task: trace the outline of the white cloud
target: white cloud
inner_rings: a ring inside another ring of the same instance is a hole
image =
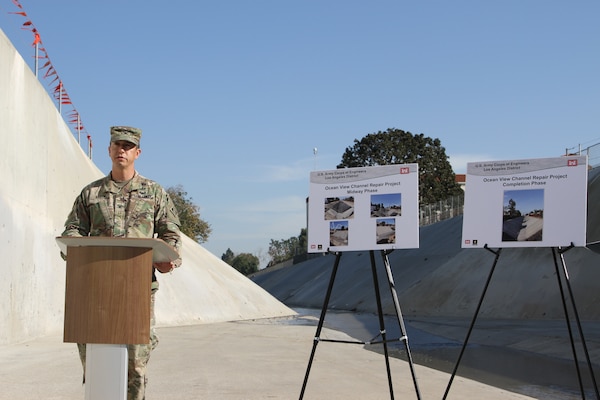
[[[295,161],[291,161],[283,165],[265,165],[260,167],[264,172],[258,180],[260,181],[273,182],[300,181],[301,180],[308,182],[309,176],[311,171],[324,169],[326,170],[335,169],[340,157],[327,154],[318,154],[311,158],[303,158]]]
[[[283,165],[274,165],[264,166],[265,172],[261,180],[272,182],[298,181],[308,179],[310,168],[305,162],[299,161],[295,163]]]
[[[275,197],[257,202],[251,203],[241,207],[241,211],[253,213],[258,212],[262,213],[277,214],[291,212],[305,211],[306,205],[306,198],[301,196],[291,196]]]
[[[466,173],[467,163],[471,162],[484,161],[491,161],[496,159],[490,155],[484,154],[450,154],[449,157],[449,161],[455,173],[462,174]]]

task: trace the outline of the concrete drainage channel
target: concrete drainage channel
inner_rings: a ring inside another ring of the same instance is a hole
[[[526,321],[482,320],[475,325],[473,334],[459,366],[457,375],[510,391],[545,400],[560,400],[581,399],[581,395],[566,325],[564,321]],[[404,318],[413,363],[449,373],[453,371],[465,337],[470,321],[463,318]],[[378,317],[374,314],[366,314],[343,311],[327,310],[324,326],[344,333],[354,338],[366,341],[377,335],[379,328]],[[317,324],[322,310],[302,308],[294,308],[300,317],[288,323]],[[584,356],[578,351],[578,357],[586,398],[594,398],[594,390]],[[598,346],[589,343],[589,338],[600,335],[600,323],[588,323],[583,327],[589,351],[593,354]],[[400,331],[395,317],[385,316],[385,326],[388,338],[399,338]],[[407,360],[403,342],[392,342],[388,347],[390,356]],[[365,345],[366,350],[383,353],[382,345]],[[600,372],[600,367],[594,364],[595,376]],[[525,343],[532,343],[531,348],[527,350]],[[382,360],[382,374],[385,374],[384,364]],[[452,386],[461,384],[455,381]],[[541,352],[537,348],[546,350]]]

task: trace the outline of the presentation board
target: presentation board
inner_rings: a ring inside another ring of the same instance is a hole
[[[485,247],[551,247],[568,246],[572,243],[576,246],[586,246],[587,184],[587,156],[564,156],[562,157],[501,161],[475,162],[467,164],[462,242],[462,248]]]
[[[382,166],[351,168],[311,172],[308,208],[308,252],[378,250],[419,247],[418,210],[418,164],[398,164]]]

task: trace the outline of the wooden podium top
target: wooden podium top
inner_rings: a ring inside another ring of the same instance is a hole
[[[175,249],[161,239],[153,238],[123,238],[90,236],[86,237],[61,237],[55,238],[62,253],[66,255],[68,247],[75,247],[98,246],[108,247],[112,246],[117,247],[123,247],[146,248],[153,250],[153,262],[166,262],[173,261],[179,258],[179,255]]]

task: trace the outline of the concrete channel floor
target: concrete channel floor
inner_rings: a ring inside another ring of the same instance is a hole
[[[153,353],[149,365],[147,399],[175,400],[220,399],[226,400],[299,399],[313,343],[316,323],[303,317],[280,318],[175,327],[158,327],[161,343]],[[72,400],[85,398],[85,390],[81,383],[81,368],[74,344],[63,343],[60,334],[24,343],[0,346],[0,400],[42,399],[49,400]],[[325,342],[318,343],[303,399],[379,400],[391,398],[383,355],[366,350],[360,345]],[[447,398],[456,400],[483,399],[491,400],[532,398],[457,376],[453,382]],[[449,374],[415,364],[420,399],[442,399],[449,380]],[[400,399],[418,399],[408,363],[396,358],[390,358],[394,397]],[[347,334],[324,328],[320,336],[324,339],[348,339]]]

